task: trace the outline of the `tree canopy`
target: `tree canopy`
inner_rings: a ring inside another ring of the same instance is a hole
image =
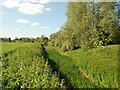
[[[50,39],[51,43],[53,46],[57,46],[61,47],[62,51],[72,50],[77,49],[82,47],[91,48],[96,48],[99,46],[104,45],[102,46],[106,45],[120,43],[119,38],[120,33],[119,28],[120,27],[119,22],[118,16],[119,12],[118,5],[120,4],[117,2],[80,2],[68,2],[68,6],[67,7],[68,9],[66,13],[67,18],[67,22],[59,29],[61,30],[55,33],[50,35]]]

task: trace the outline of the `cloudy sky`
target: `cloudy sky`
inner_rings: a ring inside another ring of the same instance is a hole
[[[13,38],[18,37],[40,37],[38,36],[44,35],[49,36],[50,34],[55,32],[58,31],[60,26],[64,25],[65,22],[67,18],[65,15],[65,13],[67,10],[67,2],[52,2],[49,0],[0,0],[0,37],[9,37]]]

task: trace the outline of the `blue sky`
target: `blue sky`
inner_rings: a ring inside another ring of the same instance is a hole
[[[41,0],[41,2],[37,2],[40,0],[6,0],[1,0],[0,3],[0,31],[0,37],[9,37],[13,38],[18,37],[40,37],[42,35],[48,36],[52,33],[57,32],[59,30],[60,26],[64,25],[64,22],[65,24],[67,18],[65,14],[67,10],[67,2],[51,2],[48,0]]]

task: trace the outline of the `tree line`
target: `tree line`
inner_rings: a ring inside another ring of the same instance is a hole
[[[120,44],[119,35],[120,37],[120,24],[119,20],[120,8],[117,7],[120,5],[120,3],[118,2],[68,2],[68,6],[67,7],[68,9],[66,13],[67,19],[66,23],[59,29],[61,30],[57,32],[50,35],[50,41],[53,46],[58,46],[60,47],[62,51],[72,50],[80,48],[96,48],[100,46],[103,46],[113,44]]]
[[[48,37],[47,37],[43,35],[41,37],[33,38],[26,37],[18,38],[17,37],[14,39],[13,40],[10,38],[4,37],[6,38],[0,38],[0,41],[5,42],[30,42],[34,43],[37,42],[42,44],[43,45],[47,45],[48,43]]]

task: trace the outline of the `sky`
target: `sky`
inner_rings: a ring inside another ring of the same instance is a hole
[[[35,37],[33,38],[40,37],[42,35],[49,37],[50,34],[59,31],[59,28],[63,25],[64,25],[67,19],[66,15],[65,14],[67,11],[67,2],[52,2],[49,0],[0,0],[0,37],[11,37],[13,40],[16,37],[20,38],[21,37]]]

